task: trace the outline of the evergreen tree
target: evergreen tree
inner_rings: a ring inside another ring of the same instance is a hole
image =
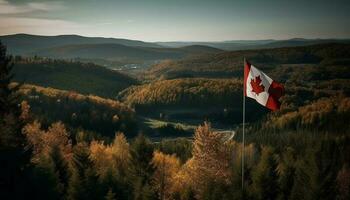
[[[340,169],[339,160],[339,156],[340,152],[338,150],[337,144],[334,140],[327,138],[322,139],[306,149],[306,153],[297,163],[296,167],[296,171],[293,189],[292,190],[291,199],[301,199],[299,198],[308,199],[334,199],[337,194],[337,185],[336,181],[338,170]]]
[[[149,199],[155,196],[154,192],[150,186],[151,182],[151,177],[154,171],[152,166],[150,163],[152,159],[153,153],[153,146],[150,140],[140,133],[134,140],[131,146],[131,151],[130,178],[133,189],[134,199]]]
[[[279,177],[278,181],[280,189],[280,192],[279,199],[283,200],[283,199],[287,200],[290,197],[293,184],[294,184],[295,168],[296,157],[294,149],[290,148],[287,148],[282,154],[279,160],[278,167],[277,165],[277,170]]]
[[[237,200],[245,199],[242,190],[242,175],[241,156],[237,156],[238,158],[236,161],[231,164],[231,172],[230,183],[231,183],[229,188],[231,189],[232,199]],[[245,166],[245,172],[249,171],[248,170],[247,166]],[[248,177],[246,174],[245,176],[246,180]],[[249,186],[246,184],[245,188],[247,188]]]
[[[334,139],[325,138],[321,140],[321,144],[315,156],[319,170],[320,174],[318,175],[319,179],[318,181],[320,190],[320,195],[319,193],[320,198],[325,199],[329,199],[329,200],[333,199],[337,194],[337,184],[336,180],[337,178],[338,172],[341,168],[340,157],[341,152],[339,150],[338,145]]]
[[[252,174],[252,184],[253,196],[257,199],[261,200],[265,200],[267,199],[272,200],[277,198],[278,190],[278,181],[277,183],[278,178],[276,168],[277,168],[277,164],[275,156],[271,147],[263,147],[259,163],[253,171]]]
[[[30,191],[30,184],[25,183],[26,181],[26,174],[28,171],[28,166],[30,158],[30,152],[27,148],[26,138],[21,131],[23,124],[22,120],[20,119],[21,111],[19,105],[19,100],[18,91],[19,85],[15,86],[10,84],[13,78],[11,71],[13,67],[13,64],[10,57],[6,55],[6,47],[0,43],[0,164],[0,199],[7,199],[11,197],[11,199],[22,198],[21,195],[27,196],[25,190]]]
[[[226,146],[223,144],[222,135],[218,133],[211,131],[210,123],[204,123],[204,125],[200,126],[196,129],[193,144],[193,157],[192,174],[192,178],[194,182],[194,188],[197,194],[198,198],[203,198],[203,196],[210,187],[212,185],[224,185],[229,183],[230,172],[229,165],[229,155]]]
[[[74,147],[73,152],[73,159],[71,165],[71,175],[69,181],[67,195],[67,199],[73,200],[94,199],[101,197],[101,193],[99,185],[97,180],[98,178],[94,169],[93,168],[93,164],[89,157],[90,155],[89,149],[87,144],[83,142],[84,143],[79,143]]]
[[[178,172],[180,168],[180,162],[178,158],[174,155],[168,155],[158,151],[155,151],[153,157],[152,162],[151,162],[155,170],[155,171],[152,178],[152,184],[156,190],[158,194],[159,199],[163,200],[164,199],[170,199],[171,195],[171,188],[174,181],[174,177]]]
[[[54,169],[54,164],[51,159],[46,157],[46,156],[41,155],[39,164],[38,162],[33,170],[32,177],[33,187],[32,185],[33,190],[31,192],[34,194],[32,199],[45,200],[49,199],[56,200],[62,199],[61,193],[59,185],[59,180],[57,175]]]
[[[54,170],[58,180],[58,185],[61,196],[61,198],[64,198],[66,194],[67,190],[68,183],[69,177],[69,168],[68,163],[62,154],[62,153],[59,147],[58,146],[54,146],[51,148],[50,157],[51,158],[53,165],[53,170]]]
[[[83,177],[81,177],[79,172],[77,169],[73,168],[71,174],[72,172],[72,174],[69,180],[69,183],[67,191],[67,198],[68,200],[72,200],[87,199],[86,196],[86,188],[84,188]]]
[[[293,183],[290,199],[295,200],[303,199],[308,200],[316,199],[314,197],[315,190],[317,190],[315,183],[316,183],[316,179],[318,172],[318,170],[314,159],[315,159],[311,152],[307,152],[303,159],[301,157],[296,163],[296,170],[294,178],[294,185]]]

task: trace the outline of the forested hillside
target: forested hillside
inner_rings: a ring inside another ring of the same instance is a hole
[[[269,69],[274,68],[280,64],[312,64],[325,65],[342,64],[349,65],[350,55],[350,44],[323,44],[311,46],[299,47],[278,48],[274,49],[235,51],[220,53],[204,56],[199,56],[178,61],[164,61],[152,67],[149,71],[148,76],[152,79],[159,79],[157,78],[168,79],[186,77],[214,77],[218,78],[225,77],[241,77],[243,73],[243,57],[249,60],[260,67],[269,73]]]
[[[119,93],[118,98],[123,102],[134,107],[139,114],[143,114],[149,116],[165,118],[175,120],[179,119],[192,121],[190,120],[202,121],[206,119],[209,120],[219,121],[226,124],[239,123],[241,119],[242,111],[241,107],[242,103],[241,79],[216,79],[194,78],[185,78],[183,79],[177,79],[157,81],[142,85],[130,87]],[[266,110],[255,104],[248,103],[248,111],[252,111],[253,115],[251,119],[255,119],[260,114],[266,113]]]
[[[21,82],[47,87],[51,87],[59,89],[75,91],[84,94],[92,94],[104,97],[114,98],[118,93],[120,91],[134,84],[138,84],[136,80],[128,76],[112,70],[90,63],[72,62],[68,61],[39,58],[36,57],[32,58],[26,58],[16,57],[14,68],[14,81]]]
[[[241,123],[242,105],[242,54],[248,54],[248,58],[253,60],[254,65],[268,73],[271,78],[285,85],[286,94],[282,99],[281,111],[274,113],[274,118],[270,119],[268,111],[248,98],[247,103],[247,121],[259,124],[261,120],[268,124],[274,124],[277,118],[282,117],[276,121],[290,120],[285,116],[298,115],[305,117],[301,110],[318,101],[324,99],[331,105],[334,100],[340,102],[350,95],[350,73],[349,68],[350,64],[349,45],[341,46],[337,44],[267,50],[244,51],[216,54],[209,58],[199,57],[203,65],[196,63],[191,63],[186,60],[175,62],[169,61],[164,64],[164,68],[152,68],[149,73],[162,78],[143,85],[130,87],[120,93],[119,99],[135,107],[136,111],[152,111],[166,115],[173,119],[185,118],[201,120],[207,119],[221,123],[236,124]],[[348,126],[340,119],[344,118],[343,114],[334,111],[330,111],[329,116],[339,122],[344,129]],[[187,77],[189,70],[193,73],[194,77],[211,76],[221,78],[178,78],[174,79],[177,75]],[[316,127],[326,127],[330,131],[332,123],[327,120],[320,120]],[[294,129],[303,127],[300,122],[278,122],[287,124],[296,123]],[[185,70],[178,65],[180,63],[191,66]],[[227,62],[233,62],[232,67],[223,68],[219,66],[226,66]],[[224,78],[228,76],[239,77],[230,79]],[[175,77],[167,76],[176,73]],[[336,106],[330,110],[338,110]],[[161,80],[169,77],[170,80]],[[208,63],[206,59],[212,59]],[[328,125],[322,123],[329,123]]]
[[[122,101],[134,106],[141,105],[157,106],[172,105],[191,107],[199,107],[203,106],[206,107],[210,104],[222,107],[235,105],[240,97],[241,81],[238,79],[222,79],[186,78],[184,79],[179,79],[156,81],[143,85],[130,87],[119,94],[119,97]]]
[[[87,134],[86,137],[99,135],[97,136],[112,137],[116,131],[121,131],[125,133],[127,137],[132,137],[136,135],[138,130],[134,110],[123,104],[115,100],[102,98],[94,95],[83,95],[75,92],[37,86],[25,84],[21,86],[19,91],[28,105],[29,105],[29,110],[33,117],[46,127],[55,122],[60,121],[70,127],[75,129],[75,134],[79,133],[79,129],[87,131],[94,132],[92,135]]]

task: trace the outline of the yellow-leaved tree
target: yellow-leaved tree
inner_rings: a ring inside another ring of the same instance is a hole
[[[170,155],[164,154],[163,153],[159,151],[155,151],[153,155],[153,157],[151,163],[155,169],[152,179],[153,179],[153,184],[158,193],[159,199],[163,200],[164,199],[171,199],[171,189],[173,181],[175,176],[178,172],[180,168],[180,162],[178,158],[174,155]]]
[[[102,141],[92,141],[90,145],[90,158],[93,162],[97,170],[98,175],[102,178],[106,177],[110,172],[115,175],[124,176],[127,171],[128,164],[130,160],[130,154],[129,145],[123,133],[117,133],[113,143],[109,145],[105,145]]]
[[[72,156],[72,146],[70,138],[69,140],[69,135],[63,123],[59,122],[54,123],[49,127],[47,131],[41,129],[41,125],[37,120],[32,123],[28,124],[24,127],[22,131],[26,136],[29,142],[33,149],[33,155],[32,162],[39,162],[41,156],[48,157],[52,150],[52,148],[58,148],[66,160],[69,161]]]
[[[215,184],[226,185],[230,184],[230,175],[231,171],[229,167],[230,158],[230,154],[221,134],[212,131],[209,123],[204,123],[204,125],[200,126],[196,129],[193,144],[192,158],[185,163],[175,177],[173,192],[178,193],[185,191],[192,193],[188,190],[193,190],[197,199],[202,199],[209,186]],[[189,197],[179,197],[185,199]]]

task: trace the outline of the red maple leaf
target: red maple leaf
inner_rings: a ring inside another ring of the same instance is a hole
[[[256,79],[251,79],[251,82],[250,83],[252,87],[252,92],[257,93],[255,94],[259,95],[259,93],[264,92],[264,87],[265,89],[264,85],[261,84],[262,80],[261,81],[260,75],[256,77],[254,78]]]

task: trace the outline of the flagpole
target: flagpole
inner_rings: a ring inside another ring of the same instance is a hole
[[[245,145],[245,90],[244,83],[245,85],[244,80],[245,82],[244,77],[243,75],[243,117],[242,115],[243,119],[243,123],[242,136],[242,192],[244,189],[244,163],[245,151],[245,147],[244,149]],[[244,57],[244,70],[242,71],[245,71],[246,60]]]

